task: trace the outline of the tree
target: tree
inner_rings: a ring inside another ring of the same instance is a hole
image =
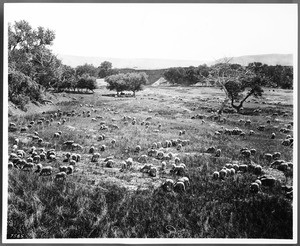
[[[96,78],[91,76],[88,74],[83,74],[79,79],[76,85],[77,88],[80,89],[86,89],[86,91],[89,90],[93,92],[94,92],[93,90],[97,88],[96,83]]]
[[[111,75],[115,73],[115,72],[112,68],[112,63],[108,61],[103,61],[105,62],[102,62],[98,68],[98,77],[100,78],[104,78]]]
[[[262,96],[263,90],[261,87],[262,81],[263,80],[259,77],[256,76],[252,78],[248,80],[247,80],[231,81],[226,82],[225,87],[228,93],[228,95],[231,100],[231,106],[239,113],[242,107],[243,107],[243,103],[252,95],[256,97]],[[247,88],[248,90],[245,95],[242,94]],[[235,101],[239,101],[238,105],[235,105]]]
[[[127,86],[126,82],[124,78],[125,78],[125,74],[121,73],[120,74],[112,75],[105,78],[105,82],[107,82],[107,89],[112,90],[116,90],[118,97],[119,95],[119,93],[124,91],[127,90]]]
[[[184,78],[186,77],[186,73],[184,69],[181,67],[172,67],[174,68],[170,68],[163,73],[163,77],[171,83],[174,84],[183,84],[184,82]]]
[[[142,90],[144,85],[148,82],[147,75],[143,72],[141,73],[125,73],[127,74],[122,73],[109,76],[105,78],[105,80],[108,84],[106,89],[112,90],[116,90],[118,96],[120,92],[126,91],[124,90],[131,91],[132,91],[134,96],[136,92]]]
[[[245,90],[247,85],[251,85],[252,84],[247,82],[252,81],[256,81],[252,79],[254,79],[255,75],[252,71],[245,68],[238,64],[230,64],[230,58],[224,58],[222,62],[211,66],[210,77],[215,80],[215,83],[221,87],[225,94],[225,98],[220,107],[218,111],[219,114],[222,114],[224,108],[231,98],[232,102],[237,99],[241,92]],[[259,89],[257,84],[258,87],[252,88],[253,90],[251,93],[244,101],[242,99],[242,104],[247,98],[253,94],[258,93]],[[233,106],[238,112],[242,106]],[[226,86],[227,83],[227,88]]]
[[[127,90],[129,90],[133,92],[133,96],[135,97],[135,93],[143,89],[143,85],[146,85],[148,81],[148,76],[146,73],[142,72],[140,73],[127,73],[125,77],[125,79],[127,86]]]
[[[87,74],[92,77],[96,77],[97,75],[97,68],[93,66],[95,65],[85,63],[84,65],[80,65],[75,68],[76,71],[76,75],[78,78],[84,75],[85,74]]]

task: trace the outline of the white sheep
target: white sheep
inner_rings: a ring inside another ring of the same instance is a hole
[[[164,161],[162,161],[161,165],[161,169],[163,172],[166,168],[166,162]]]
[[[221,149],[217,149],[215,155],[215,157],[220,157],[221,153]]]
[[[67,172],[67,166],[60,166],[59,169],[60,172]]]
[[[148,173],[150,169],[151,169],[153,165],[151,164],[146,164],[139,170],[144,173]]]
[[[67,176],[66,172],[60,172],[55,175],[55,180],[60,180],[65,181],[66,180],[66,176]]]
[[[141,146],[139,145],[137,145],[135,149],[136,152],[140,152],[141,150]]]
[[[76,165],[76,161],[74,160],[70,160],[69,164],[73,166],[75,166]]]
[[[40,172],[40,176],[50,176],[52,174],[53,170],[51,166],[45,166],[47,167],[43,167]]]
[[[260,187],[258,183],[254,182],[252,184],[251,182],[250,188],[250,192],[255,194],[258,193]]]
[[[151,177],[156,177],[157,173],[157,168],[155,167],[151,167],[149,171],[150,172],[148,172]]]
[[[174,187],[174,181],[171,179],[166,179],[162,186],[163,189],[168,192],[172,191]]]
[[[247,172],[248,168],[248,166],[244,164],[240,165],[239,166],[239,171],[243,172]]]
[[[176,182],[173,189],[174,189],[175,192],[185,192],[185,186],[184,182]]]
[[[98,161],[100,157],[100,153],[96,152],[98,153],[94,153],[92,157],[91,162],[97,162]]]
[[[147,155],[141,155],[139,158],[139,162],[144,163],[148,162],[147,161]]]
[[[131,158],[129,158],[125,161],[126,163],[127,168],[131,168],[133,164],[133,159]]]
[[[183,182],[185,185],[185,187],[189,187],[190,186],[190,182],[188,177],[182,177],[178,179],[177,182]]]
[[[109,159],[106,163],[106,167],[111,168],[113,167],[115,163],[114,162],[112,159]]]
[[[220,178],[219,177],[220,175],[218,171],[215,171],[212,176],[212,178],[216,180]]]
[[[279,152],[275,152],[272,157],[273,157],[274,160],[279,159],[281,157],[281,153]]]

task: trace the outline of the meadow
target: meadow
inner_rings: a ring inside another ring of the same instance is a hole
[[[293,239],[293,201],[281,187],[285,185],[293,186],[293,174],[271,168],[270,163],[265,158],[266,153],[282,152],[280,158],[288,162],[293,162],[293,148],[281,145],[287,134],[279,131],[293,121],[293,90],[286,90],[265,88],[264,97],[259,99],[249,98],[241,115],[228,108],[219,120],[211,117],[218,108],[224,97],[224,92],[217,88],[205,87],[156,87],[146,86],[144,90],[137,93],[135,97],[115,97],[114,93],[102,88],[95,90],[95,94],[68,94],[63,96],[69,100],[59,102],[35,111],[29,109],[26,113],[10,116],[8,121],[16,124],[18,130],[9,132],[9,154],[13,152],[12,147],[16,138],[20,139],[17,149],[23,149],[27,153],[33,145],[38,148],[55,149],[57,159],[53,161],[45,160],[40,163],[44,166],[52,166],[55,173],[51,176],[40,176],[33,171],[27,172],[16,168],[8,169],[8,205],[7,238],[248,238]],[[243,148],[256,149],[256,153],[251,158],[251,162],[262,166],[264,175],[271,175],[276,178],[276,183],[273,187],[262,186],[257,194],[251,193],[249,187],[259,176],[250,172],[238,173],[223,180],[213,180],[212,172],[221,170],[226,163],[246,163],[240,151]],[[186,175],[190,181],[190,186],[182,193],[164,191],[161,187],[164,181],[168,178],[176,180],[177,176],[169,172],[174,161],[174,157],[178,157],[186,166]],[[178,150],[174,147],[162,148],[165,153],[172,152],[173,158],[167,161],[166,171],[160,170],[162,161],[148,155],[149,150],[154,142],[162,142],[173,139],[189,140],[189,143]],[[81,160],[76,163],[74,173],[68,175],[65,181],[56,181],[53,177],[63,163],[66,152],[75,152],[81,154]],[[43,117],[47,120],[59,109],[63,112],[75,112],[74,116],[65,115],[52,121],[49,126],[35,124],[24,132],[20,132],[20,128],[28,125],[30,121],[37,121]],[[140,155],[147,155],[147,162],[157,167],[159,171],[154,178],[140,171],[144,164],[139,161]],[[223,134],[225,128],[231,129],[237,127],[246,132],[244,136]],[[83,149],[74,151],[67,149],[63,143],[70,140],[81,145]],[[92,155],[88,152],[92,145],[101,155],[97,162],[91,162]],[[133,165],[127,170],[121,170],[121,163],[129,157],[133,158]],[[222,151],[219,157],[205,151],[212,146]],[[38,144],[31,139],[35,130],[44,143]],[[105,167],[105,160],[108,156],[114,160],[114,167]],[[59,139],[54,139],[53,134],[59,131],[63,132]],[[265,131],[257,131],[258,125],[265,125]],[[90,117],[81,115],[83,111],[91,111]],[[199,119],[194,115],[204,115],[204,120]],[[251,119],[251,125],[245,125],[245,121]],[[102,145],[106,146],[105,151],[99,151]],[[276,133],[276,137],[271,140],[271,133]],[[99,135],[105,135],[104,140],[99,140]],[[64,117],[66,123],[58,125]],[[137,144],[141,147],[141,151],[136,151]],[[251,130],[256,133],[249,136]],[[144,122],[149,122],[147,128]],[[292,135],[292,128],[288,134]],[[56,96],[63,97],[62,93]]]

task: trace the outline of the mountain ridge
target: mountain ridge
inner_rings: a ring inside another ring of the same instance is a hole
[[[209,66],[217,63],[222,61],[223,57],[214,61],[204,60],[191,60],[169,59],[138,58],[126,59],[128,58],[117,58],[101,57],[83,56],[79,56],[59,54],[58,58],[62,60],[63,63],[72,67],[85,64],[85,63],[92,64],[97,67],[104,61],[110,61],[114,68],[148,69],[150,70],[155,69],[164,69],[172,67],[180,67],[197,66],[205,64]],[[293,66],[293,54],[262,54],[260,55],[249,55],[233,57],[230,61],[230,63],[236,63],[240,64],[244,66],[252,62],[259,62],[264,63],[268,65],[274,65]]]

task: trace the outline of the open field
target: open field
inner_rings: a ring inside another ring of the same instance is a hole
[[[17,149],[23,149],[25,153],[24,160],[32,156],[31,148],[35,145],[37,153],[42,147],[47,151],[54,148],[55,158],[37,162],[45,166],[51,166],[54,172],[49,176],[41,176],[36,172],[37,164],[27,171],[14,167],[9,169],[8,186],[8,238],[96,238],[100,237],[153,238],[252,238],[292,239],[293,234],[293,217],[292,196],[281,186],[293,187],[293,168],[279,170],[270,166],[276,159],[266,160],[265,154],[280,152],[280,159],[287,163],[293,161],[293,147],[281,145],[288,135],[293,136],[293,92],[289,90],[271,89],[265,88],[264,98],[258,99],[249,98],[245,104],[243,114],[229,113],[230,109],[219,118],[213,117],[225,94],[220,89],[203,87],[148,87],[138,93],[136,97],[115,97],[113,93],[103,88],[96,90],[94,94],[70,94],[73,100],[61,101],[37,113],[29,110],[25,114],[8,117],[16,126],[9,133],[9,154],[16,153]],[[215,171],[219,171],[228,163],[251,166],[262,166],[261,172],[239,171],[223,179],[214,180],[212,176]],[[69,165],[69,161],[65,162],[67,152],[80,154],[81,158],[74,166],[74,171],[63,180],[58,180],[54,178],[61,165]],[[191,185],[186,185],[184,192],[167,192],[161,188],[166,179],[178,180],[182,176],[188,177]],[[250,191],[250,184],[263,175],[275,177],[274,185],[261,185],[257,193]],[[186,166],[183,174],[178,175],[170,172],[177,156]],[[155,151],[164,153],[162,159],[150,153],[154,143],[160,143],[169,145]],[[140,170],[146,164],[152,164],[157,170],[156,176]],[[230,135],[225,133],[225,129],[233,129],[237,127],[246,134]],[[247,158],[241,154],[242,147],[257,150]],[[98,160],[92,162],[91,146],[101,155]],[[221,150],[220,157],[214,153],[207,153],[207,149],[212,146]],[[134,161],[130,167],[123,168],[123,162],[131,157]],[[79,144],[79,148],[65,145],[66,140]],[[265,125],[265,129],[260,132],[257,128],[261,125]],[[112,159],[112,166],[108,168],[107,159]],[[176,144],[167,144],[166,140],[175,140]],[[162,161],[166,161],[166,169],[162,168]],[[42,124],[36,124],[42,117]],[[277,136],[271,139],[272,132]],[[58,137],[53,136],[61,130]],[[55,116],[60,111],[62,116]],[[252,121],[248,124],[244,124],[248,120]],[[30,121],[34,121],[29,129]],[[21,132],[22,126],[27,128]],[[254,135],[249,134],[252,129]]]

